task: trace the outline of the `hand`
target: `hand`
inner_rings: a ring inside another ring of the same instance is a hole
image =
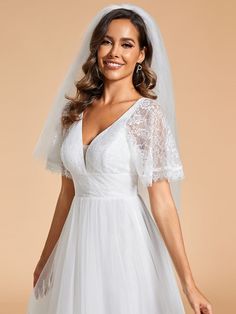
[[[212,310],[212,306],[205,296],[200,292],[198,288],[194,285],[195,286],[188,287],[184,287],[183,290],[190,304],[193,309],[195,314],[213,314]]]
[[[40,260],[39,260],[38,264],[37,264],[33,274],[33,286],[34,288],[40,275],[44,267],[45,263]]]

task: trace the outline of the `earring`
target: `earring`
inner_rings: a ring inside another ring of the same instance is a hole
[[[137,70],[136,68],[136,72],[137,74],[140,70],[140,73],[142,77],[142,78],[141,82],[140,82],[134,86],[136,86],[136,87],[140,85],[145,82],[145,76],[142,70],[142,65],[138,63]]]
[[[136,71],[136,73],[139,73],[137,72],[142,70],[142,65],[140,64],[138,64]]]

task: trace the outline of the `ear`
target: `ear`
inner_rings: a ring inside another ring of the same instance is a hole
[[[141,49],[138,61],[136,62],[141,63],[144,61],[146,53],[146,48],[144,45],[143,49]]]

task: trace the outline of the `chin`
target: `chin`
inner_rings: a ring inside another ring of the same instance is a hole
[[[117,79],[115,80],[121,79],[126,76],[123,72],[122,74],[120,73],[109,73],[105,71],[104,70],[103,74],[106,79]]]

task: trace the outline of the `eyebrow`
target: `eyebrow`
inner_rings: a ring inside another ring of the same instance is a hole
[[[133,42],[134,44],[135,42],[132,38],[126,37],[122,37],[121,40],[129,40]],[[113,39],[113,37],[108,35],[103,36],[111,39]]]

